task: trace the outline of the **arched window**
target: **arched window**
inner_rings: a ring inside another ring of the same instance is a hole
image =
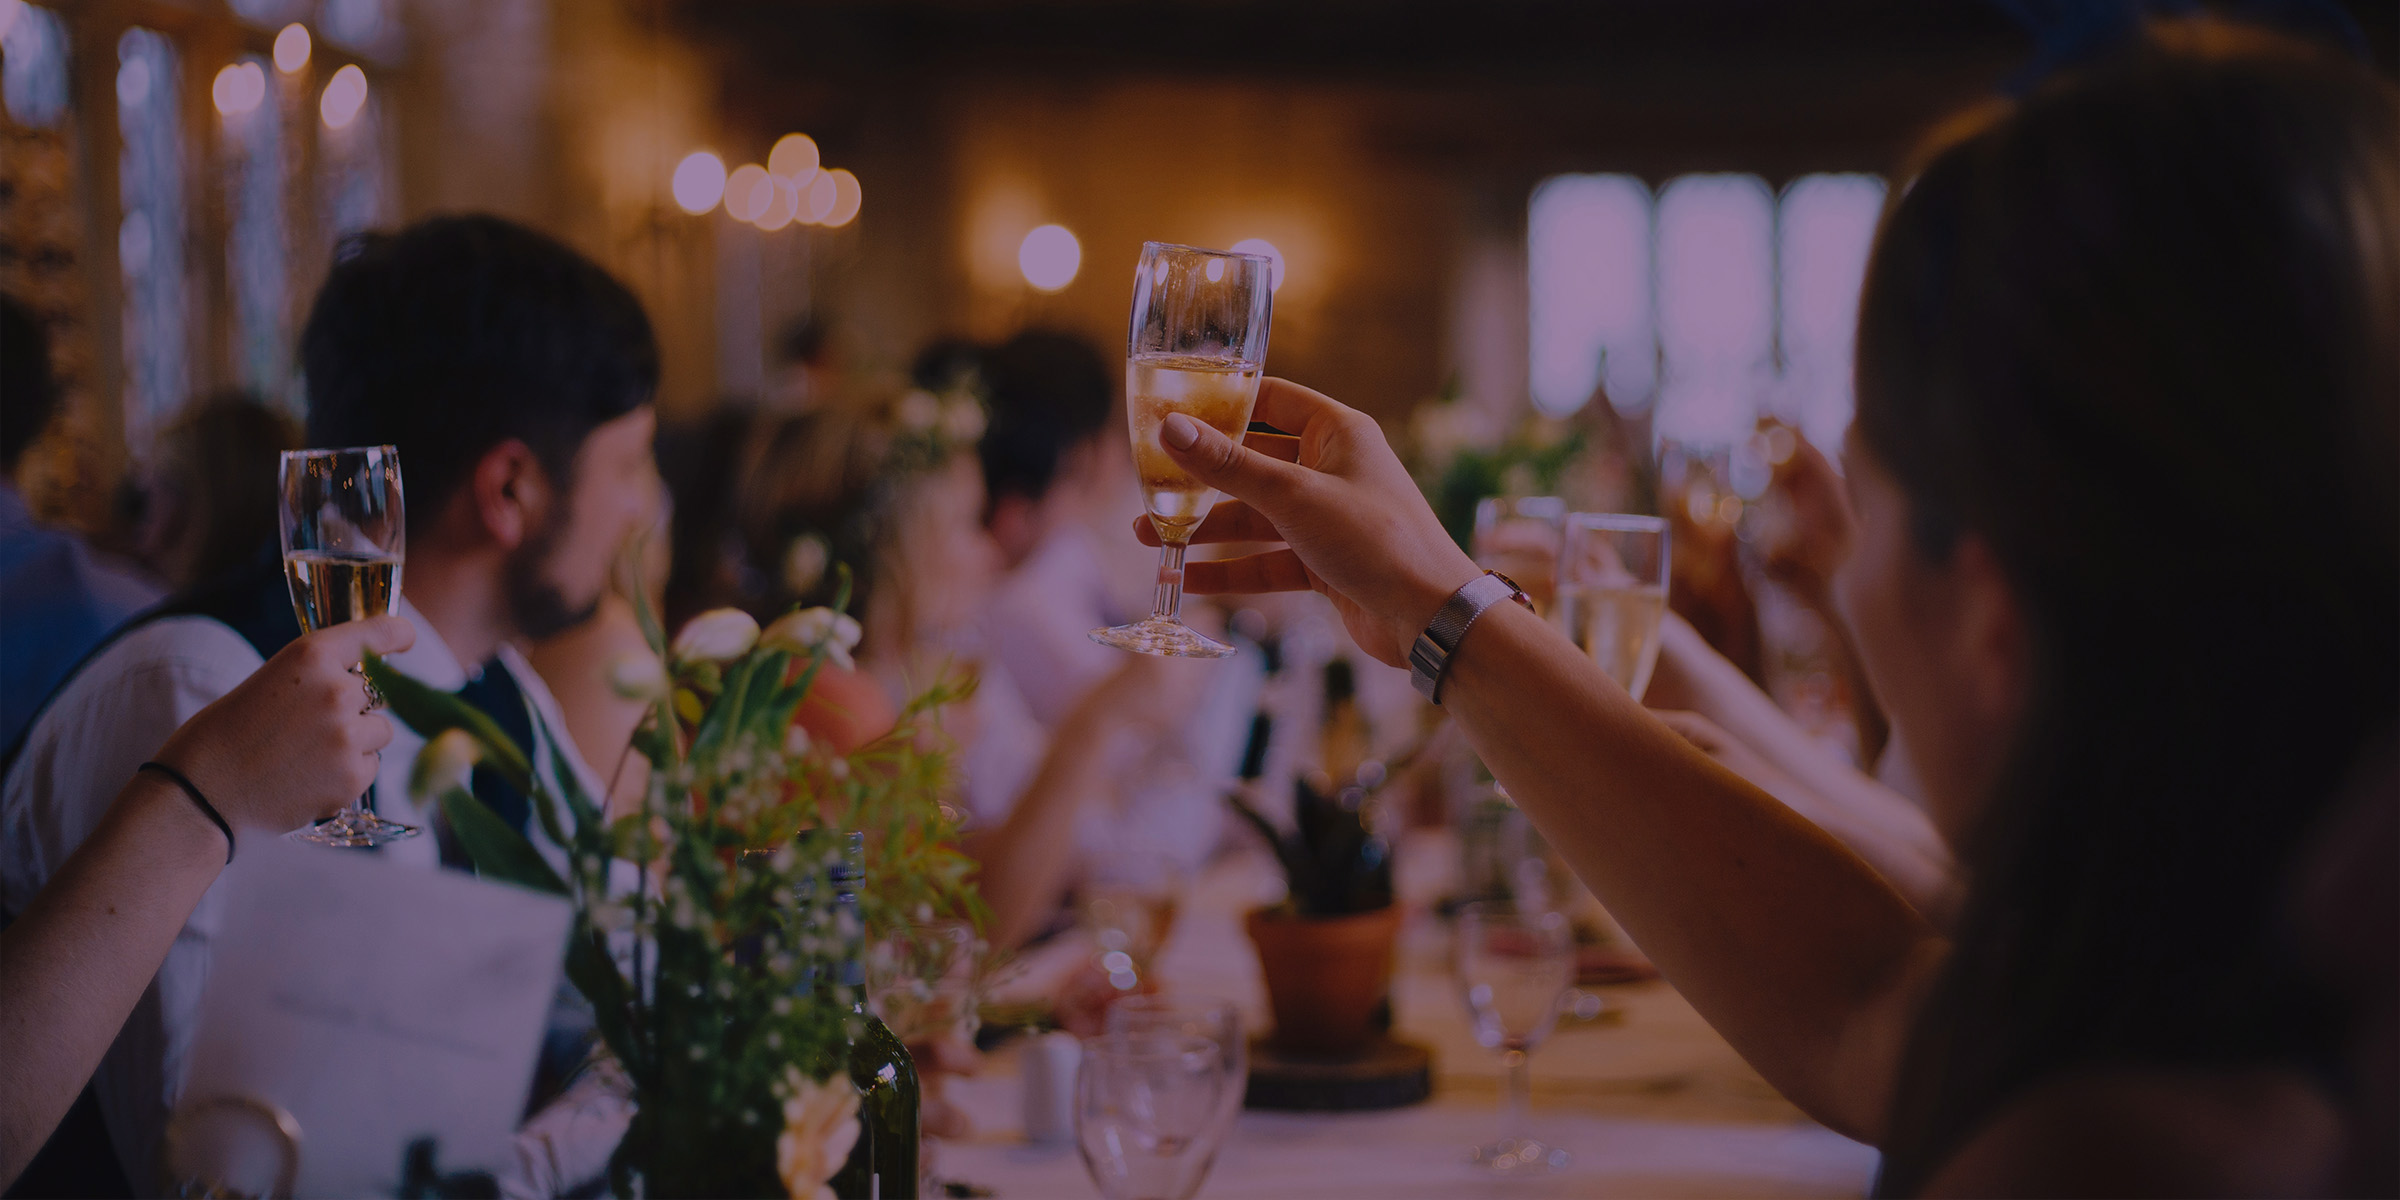
[[[1532,400],[1539,411],[1561,416],[1581,409],[1603,384],[1610,401],[1623,412],[1644,409],[1652,400],[1657,362],[1652,296],[1651,195],[1642,181],[1626,175],[1556,176],[1535,190],[1529,211],[1529,240],[1535,250],[1529,261]]]
[[[191,375],[187,353],[190,285],[185,266],[186,194],[179,60],[174,44],[156,30],[129,28],[118,41],[119,65],[115,82],[120,135],[118,256],[123,283],[126,427],[129,441],[138,446],[188,398]]]
[[[1836,444],[1849,420],[1851,360],[1859,285],[1885,190],[1880,177],[1858,174],[1813,174],[1793,181],[1779,198],[1754,174],[1698,174],[1670,180],[1654,200],[1642,182],[1626,175],[1565,175],[1546,180],[1533,194],[1527,214],[1531,388],[1535,407],[1553,416],[1577,411],[1601,384],[1621,411],[1636,412],[1655,402],[1654,435],[1698,447],[1726,447],[1746,437],[1761,413],[1788,419],[1821,446]]]

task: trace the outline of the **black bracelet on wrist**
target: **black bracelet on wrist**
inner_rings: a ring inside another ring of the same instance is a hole
[[[227,821],[190,779],[175,768],[155,761],[146,761],[137,768],[137,774],[142,771],[154,771],[177,785],[210,821],[218,827],[227,841],[227,862],[231,863],[234,853],[234,834]]]

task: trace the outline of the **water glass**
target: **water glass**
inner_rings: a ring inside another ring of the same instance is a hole
[[[1246,1088],[1248,1059],[1247,1037],[1238,1009],[1231,1001],[1213,997],[1182,997],[1162,993],[1126,996],[1110,1006],[1106,1019],[1107,1034],[1154,1035],[1207,1039],[1218,1047],[1221,1073],[1220,1122],[1228,1131],[1242,1109]]]
[[[1105,1200],[1186,1200],[1196,1192],[1206,1174],[1222,1134],[1223,1059],[1220,1047],[1209,1039],[1162,1034],[1107,1034],[1086,1041],[1078,1074],[1075,1119],[1077,1144],[1094,1184]]]

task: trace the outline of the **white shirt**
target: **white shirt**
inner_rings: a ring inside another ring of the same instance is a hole
[[[959,751],[971,810],[978,824],[1002,821],[1035,771],[1052,732],[1089,690],[1124,664],[1124,653],[1091,641],[1088,632],[1116,621],[1102,552],[1088,528],[1069,523],[1052,533],[1002,582],[985,614],[981,640],[987,667],[974,699],[980,719],[974,738]],[[1172,669],[1207,675],[1195,681],[1184,721],[1156,738],[1120,733],[1106,749],[1106,795],[1078,815],[1076,852],[1085,864],[1135,857],[1164,856],[1188,872],[1207,862],[1221,839],[1225,810],[1223,794],[1233,783],[1263,679],[1256,654],[1226,660],[1177,662]]]
[[[264,661],[243,636],[210,617],[188,616],[157,620],[124,636],[85,665],[33,725],[0,790],[0,906],[19,914],[100,820],[126,781],[186,719],[249,677]],[[214,887],[201,898],[92,1080],[103,1116],[131,1186],[146,1195],[159,1179],[157,1153],[168,1114],[182,1090],[213,940],[222,920],[221,897]],[[561,741],[551,755],[549,729],[564,728],[554,699],[540,678],[513,648],[503,647],[500,655],[536,712],[536,769],[563,758],[589,795],[601,795],[596,778],[572,745]],[[431,686],[452,692],[468,683],[468,671],[414,607],[403,598],[395,610],[417,629],[414,646],[387,659],[395,668]],[[376,788],[377,809],[391,819],[423,828],[433,816],[408,797],[409,770],[425,740],[395,720],[393,741],[382,753]],[[425,869],[439,868],[439,848],[429,832],[381,848],[384,860]],[[564,868],[566,854],[537,833],[532,840],[555,867]]]

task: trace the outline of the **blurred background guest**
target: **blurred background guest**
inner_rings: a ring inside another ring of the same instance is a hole
[[[164,430],[141,497],[141,515],[136,534],[139,553],[172,589],[190,588],[271,552],[277,543],[278,477],[281,452],[302,446],[301,425],[287,413],[269,407],[247,392],[229,389],[197,402]]]
[[[75,532],[34,521],[13,477],[27,449],[49,424],[59,404],[47,339],[35,314],[15,299],[0,295],[0,469],[7,476],[0,479],[0,746],[13,745],[39,706],[70,670],[118,624],[158,599],[162,591],[130,565],[95,551]]]

